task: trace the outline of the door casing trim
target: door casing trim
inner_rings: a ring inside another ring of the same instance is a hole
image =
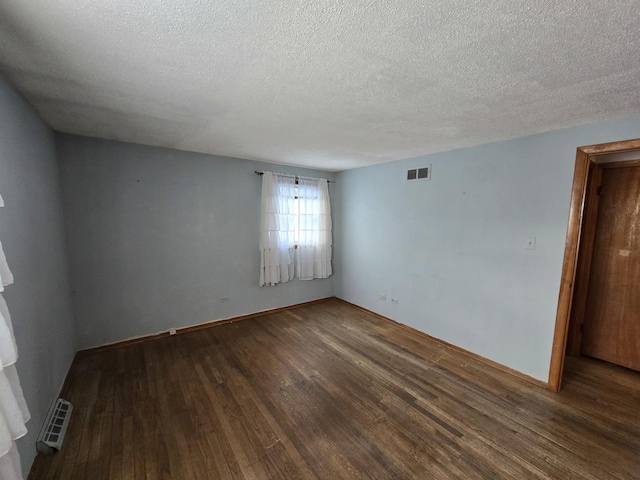
[[[597,163],[598,156],[631,151],[640,150],[640,139],[629,140],[586,146],[577,148],[576,158],[565,247],[555,327],[553,341],[548,383],[549,390],[556,392],[560,391],[564,364],[567,336],[571,312],[580,242],[583,228],[584,212],[591,161]]]

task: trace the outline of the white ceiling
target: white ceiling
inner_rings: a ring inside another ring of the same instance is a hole
[[[0,68],[19,88],[53,128],[58,131],[222,155],[312,167],[335,171],[640,113],[640,1],[602,0],[353,0],[342,2],[335,0],[0,0]]]

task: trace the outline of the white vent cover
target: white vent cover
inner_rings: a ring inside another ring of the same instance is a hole
[[[405,176],[406,181],[423,181],[431,179],[431,165],[424,165],[426,166],[415,167],[409,168],[406,173],[406,178]]]
[[[68,425],[73,407],[69,401],[58,398],[51,405],[44,423],[37,440],[37,451],[46,455],[50,455],[61,448]]]

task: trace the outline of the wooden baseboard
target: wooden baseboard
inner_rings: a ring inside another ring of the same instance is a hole
[[[175,335],[178,335],[198,330],[205,329],[235,322],[272,314],[283,311],[311,305],[328,301],[335,297],[324,298],[287,306],[261,311],[225,319],[212,321],[201,324],[185,327],[177,328]],[[80,350],[76,354],[76,356],[82,356],[124,346],[133,345],[139,343],[151,341],[170,336],[170,332],[163,332],[159,333],[133,338],[99,346]]]
[[[501,371],[509,374],[528,382],[547,389],[550,387],[548,383],[535,378],[504,365],[477,354],[432,336],[414,328],[391,319],[385,316],[372,311],[353,303],[347,301],[338,297],[335,299],[373,315],[379,318],[392,323],[402,328],[425,338],[433,342],[437,343]]]

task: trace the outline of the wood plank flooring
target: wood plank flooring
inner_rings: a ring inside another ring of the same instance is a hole
[[[49,457],[37,456],[29,479],[101,479],[392,479],[511,478],[590,479],[595,480],[640,478],[640,374],[597,361],[568,358],[562,393],[556,395],[470,358],[336,299],[329,301],[179,335],[79,356],[74,363],[63,396],[75,405],[63,450]]]

